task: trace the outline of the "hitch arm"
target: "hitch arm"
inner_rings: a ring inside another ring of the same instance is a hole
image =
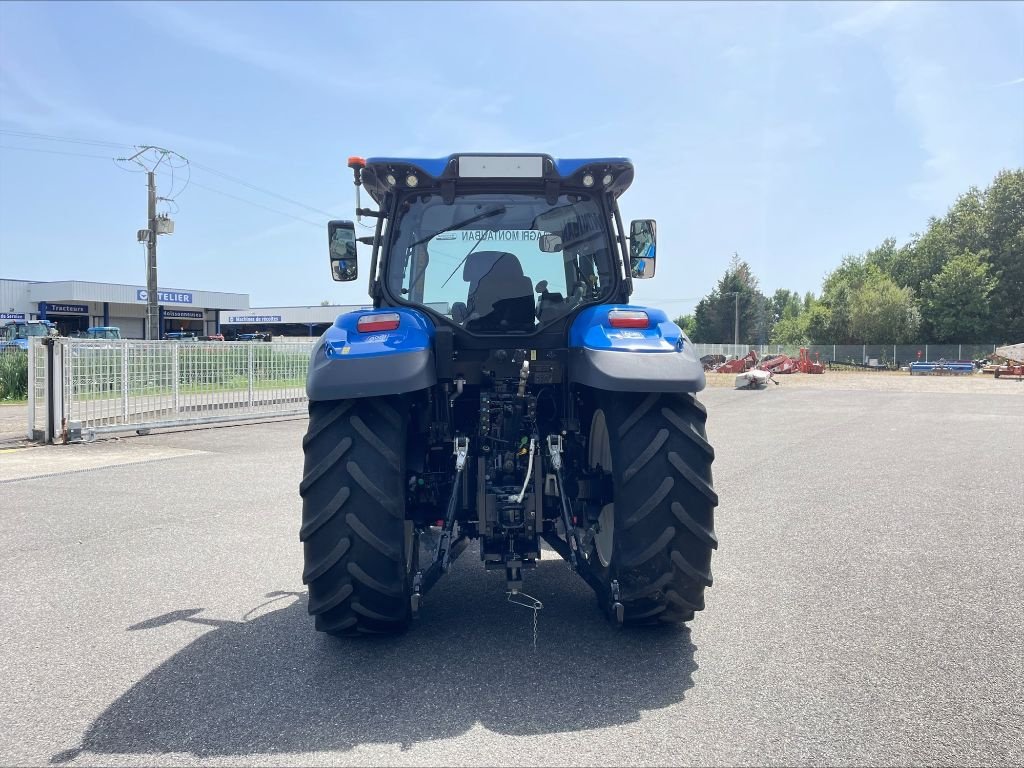
[[[561,510],[562,523],[565,529],[569,552],[569,560],[572,567],[577,570],[581,567],[578,559],[586,557],[578,529],[573,523],[571,505],[566,493],[562,472],[562,437],[558,435],[548,435],[546,439],[551,465],[555,475]]]
[[[441,533],[433,561],[425,571],[417,570],[413,578],[413,593],[411,597],[413,613],[417,614],[421,598],[439,579],[467,546],[468,540],[464,535],[453,541],[455,534],[455,517],[461,478],[468,458],[469,442],[468,437],[456,437],[454,441],[454,454],[456,458],[456,471]]]

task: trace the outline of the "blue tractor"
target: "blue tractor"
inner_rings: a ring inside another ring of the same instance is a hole
[[[59,335],[57,327],[54,323],[46,320],[17,320],[4,325],[0,330],[0,349],[7,348],[17,348],[27,351],[30,338],[39,337],[53,337]]]
[[[634,280],[655,276],[655,221],[637,220],[625,231],[616,201],[634,179],[633,164],[624,158],[556,159],[546,155],[462,154],[437,159],[351,158],[358,216],[374,220],[373,235],[358,238],[352,221],[329,222],[330,271],[337,282],[358,279],[357,242],[370,246],[369,291],[373,308],[341,314],[314,347],[308,373],[309,420],[301,485],[304,580],[317,630],[337,635],[403,632],[420,609],[422,598],[473,539],[486,568],[504,571],[509,595],[521,593],[524,573],[537,566],[544,542],[594,588],[602,611],[617,625],[683,623],[704,607],[704,589],[712,584],[711,554],[717,545],[713,521],[712,447],[705,433],[706,411],[694,395],[705,387],[704,369],[685,334],[659,309],[629,304]],[[376,202],[376,210],[359,208],[360,187]]]

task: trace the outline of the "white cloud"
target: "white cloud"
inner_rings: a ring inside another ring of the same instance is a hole
[[[128,145],[150,142],[182,150],[186,148],[224,155],[242,155],[237,147],[211,138],[190,136],[171,130],[119,119],[93,107],[84,106],[77,97],[67,93],[62,78],[44,80],[19,61],[9,56],[4,61],[2,80],[3,92],[3,122],[37,132],[54,133],[80,132],[110,141],[122,141]]]
[[[888,0],[884,2],[839,4],[839,7],[847,8],[852,6],[856,9],[851,13],[847,13],[829,25],[826,29],[831,32],[860,35],[873,31],[886,24],[892,16],[906,9],[907,3]]]

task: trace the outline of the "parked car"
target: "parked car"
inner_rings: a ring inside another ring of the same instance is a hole
[[[187,341],[197,341],[197,336],[194,332],[184,331],[180,332],[170,332],[163,334],[162,339],[164,340]]]
[[[224,334],[219,333],[209,335],[200,337],[201,340],[208,341],[224,341],[225,339]]]

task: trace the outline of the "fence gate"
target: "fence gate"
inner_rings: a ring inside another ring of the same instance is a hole
[[[50,338],[33,340],[29,353],[29,439],[48,442],[66,442],[111,432],[299,415],[306,413],[305,381],[310,355],[316,340],[261,342],[231,342],[108,340]]]

